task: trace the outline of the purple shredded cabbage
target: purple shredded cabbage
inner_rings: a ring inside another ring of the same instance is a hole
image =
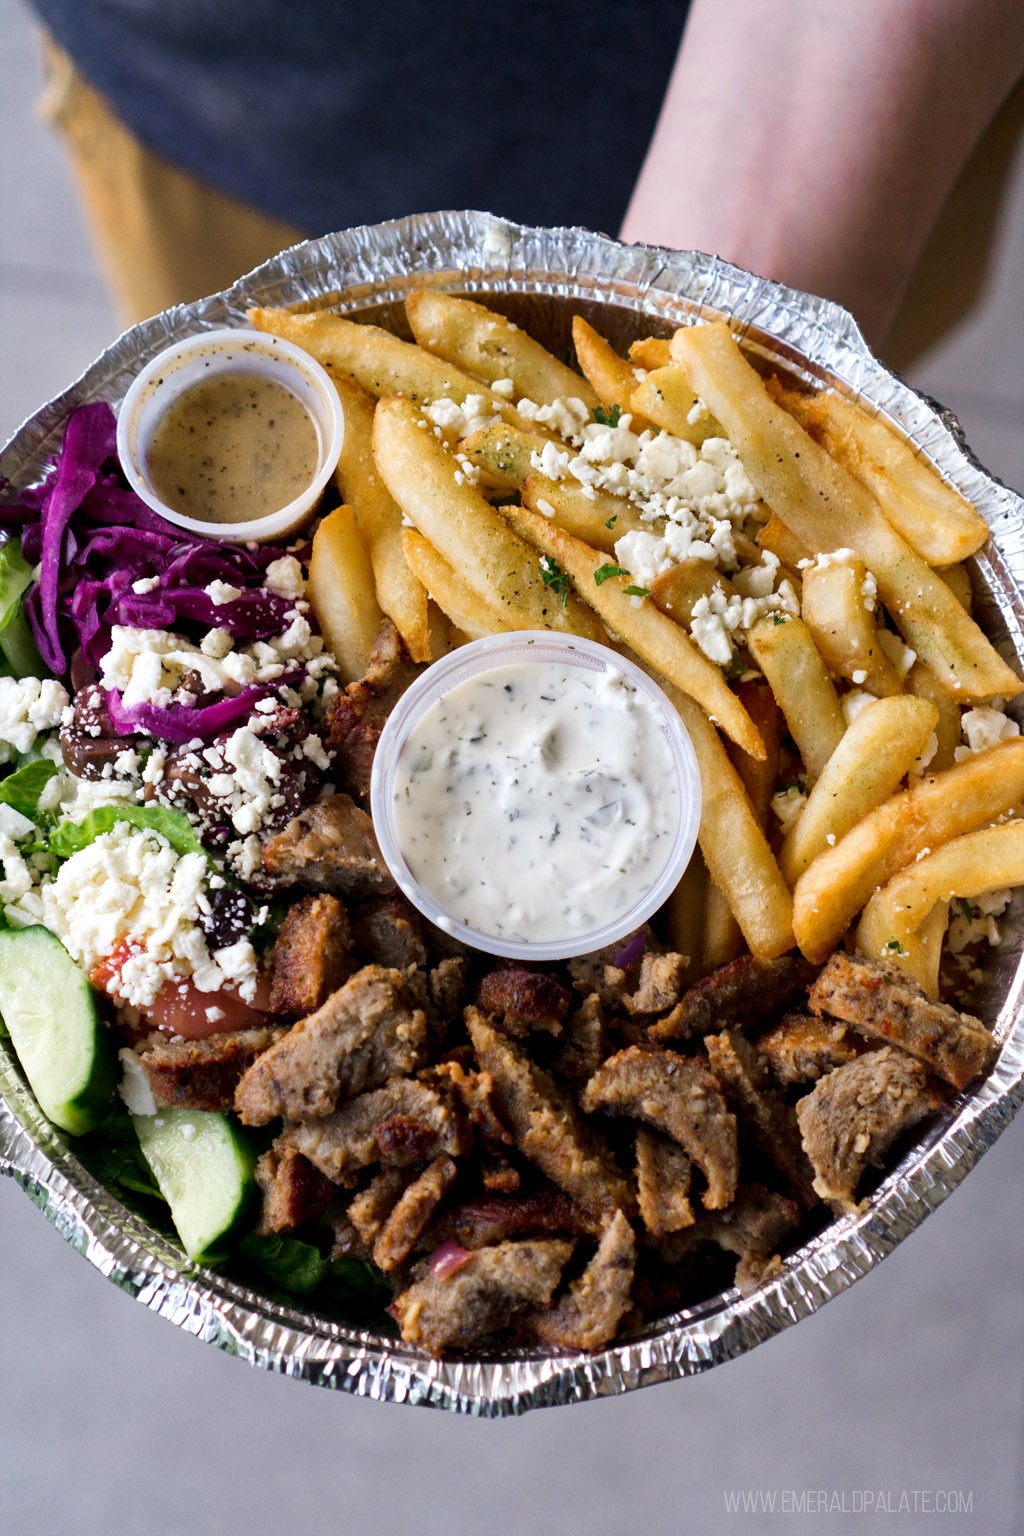
[[[639,962],[644,952],[646,940],[646,930],[641,927],[626,943],[623,947],[613,958],[612,964],[618,969],[627,970]]]
[[[108,691],[106,697],[107,710],[115,730],[122,736],[134,735],[141,732],[165,741],[183,744],[198,738],[212,737],[249,716],[258,701],[276,691],[289,678],[283,677],[273,682],[252,687],[214,704],[199,708],[176,705],[161,707],[145,702],[126,708],[117,689]]]
[[[123,483],[115,458],[116,424],[110,405],[94,402],[70,414],[57,463],[42,486],[24,493],[18,507],[4,509],[1,526],[25,526],[21,540],[26,560],[41,564],[40,582],[26,596],[24,609],[42,658],[56,676],[66,673],[69,655],[78,650],[95,667],[106,650],[113,624],[165,630],[183,623],[227,629],[237,641],[264,640],[283,631],[294,601],[263,586],[264,571],[286,551],[275,545],[232,545],[179,530],[155,513]],[[240,588],[241,597],[217,606],[203,588],[218,580]],[[132,591],[134,582],[158,575],[160,586],[145,594]]]

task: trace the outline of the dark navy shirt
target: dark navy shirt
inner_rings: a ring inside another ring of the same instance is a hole
[[[142,141],[172,163],[313,235],[355,224],[440,208],[477,207],[526,223],[583,225],[616,233],[652,134],[682,32],[686,0],[634,4],[542,3],[538,0],[325,0],[32,0],[37,12],[86,77]]]

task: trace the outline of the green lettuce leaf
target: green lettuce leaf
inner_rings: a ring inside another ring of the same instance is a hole
[[[61,858],[67,858],[80,851],[121,821],[162,835],[178,854],[199,853],[206,856],[206,852],[186,816],[162,806],[134,806],[110,805],[99,807],[89,813],[81,823],[63,822],[50,837],[50,851]]]
[[[22,601],[25,592],[32,583],[32,572],[16,540],[8,539],[0,548],[0,659],[4,663],[2,671],[17,677],[36,676],[45,679],[49,674],[39,655],[23,612]]]
[[[34,822],[38,813],[38,801],[44,787],[57,771],[57,765],[49,760],[39,759],[27,763],[0,781],[0,804],[7,804]]]

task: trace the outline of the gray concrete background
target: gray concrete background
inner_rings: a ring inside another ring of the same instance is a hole
[[[374,1536],[627,1536],[888,1532],[1011,1536],[1024,1530],[1024,1179],[1024,1121],[1017,1122],[944,1206],[880,1268],[818,1314],[738,1361],[705,1376],[614,1400],[493,1424],[356,1401],[260,1373],[186,1336],[121,1294],[67,1246],[20,1190],[0,1180],[0,1527],[7,1536],[322,1536],[342,1530]],[[117,331],[67,183],[59,147],[31,115],[39,77],[28,14],[17,0],[0,0],[0,27],[6,63],[0,114],[0,439],[86,365]],[[978,456],[1009,483],[1024,487],[1024,160],[1018,151],[985,290],[975,314],[906,371],[912,382],[957,410]],[[851,1505],[860,1490],[917,1500],[918,1514],[783,1514],[781,1504],[810,1488]],[[729,1513],[727,1497],[740,1490],[776,1499],[777,1513]],[[970,1497],[966,1514],[927,1513],[949,1493]]]

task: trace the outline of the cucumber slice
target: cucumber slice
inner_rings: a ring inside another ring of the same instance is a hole
[[[188,1258],[199,1261],[212,1261],[226,1256],[229,1236],[245,1223],[253,1203],[255,1155],[243,1133],[222,1113],[163,1108],[151,1115],[131,1115],[140,1143],[158,1185],[169,1204],[171,1216]]]
[[[83,972],[49,929],[34,927],[0,930],[0,1010],[23,1069],[39,1105],[50,1120],[75,1136],[93,1129],[104,1116],[113,1098],[115,1081],[113,1048],[97,1013],[93,992]]]

